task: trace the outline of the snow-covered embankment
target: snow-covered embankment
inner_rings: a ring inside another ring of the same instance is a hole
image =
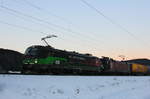
[[[21,75],[0,75],[0,99],[150,99],[150,77],[130,77],[132,76],[124,77],[126,76],[121,77],[117,76],[117,77],[113,76],[109,77],[103,76],[95,76],[97,77],[91,76],[35,76],[25,75],[27,76]]]

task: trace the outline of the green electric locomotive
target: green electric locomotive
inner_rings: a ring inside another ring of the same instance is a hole
[[[23,66],[22,73],[36,73],[41,74],[46,73],[51,74],[66,74],[71,73],[75,74],[84,73],[100,73],[103,67],[101,62],[99,58],[91,55],[89,54],[80,54],[76,52],[67,51],[63,50],[56,49],[50,46],[45,46],[35,45],[37,46],[32,46],[26,49],[23,62]]]

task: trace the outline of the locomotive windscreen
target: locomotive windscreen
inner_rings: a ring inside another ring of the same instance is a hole
[[[25,55],[37,56],[36,55],[38,54],[38,50],[39,49],[30,47],[25,51]]]
[[[43,58],[47,57],[48,53],[48,50],[43,47],[30,47],[25,51],[25,55],[29,56],[40,57],[38,58]]]

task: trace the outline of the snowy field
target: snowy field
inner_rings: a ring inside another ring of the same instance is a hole
[[[25,75],[27,76],[19,75],[0,75],[0,99],[150,99],[150,77],[145,77],[139,76],[141,77],[136,77],[128,76],[129,77],[122,76],[124,77],[118,76],[108,76],[110,77],[102,76],[52,76],[33,76]]]

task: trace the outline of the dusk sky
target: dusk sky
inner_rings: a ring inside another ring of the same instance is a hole
[[[26,48],[32,45],[45,45],[45,43],[41,41],[41,38],[50,34],[53,34],[59,36],[56,38],[52,38],[47,40],[50,45],[58,49],[63,49],[71,51],[76,51],[82,53],[90,53],[98,57],[105,56],[111,57],[115,59],[121,59],[117,56],[122,55],[126,56],[126,59],[141,58],[150,58],[150,52],[149,54],[150,46],[150,12],[150,0],[84,0],[104,15],[104,16],[101,15],[93,9],[88,6],[81,0],[0,0],[0,48],[10,49],[18,51],[24,53]]]

